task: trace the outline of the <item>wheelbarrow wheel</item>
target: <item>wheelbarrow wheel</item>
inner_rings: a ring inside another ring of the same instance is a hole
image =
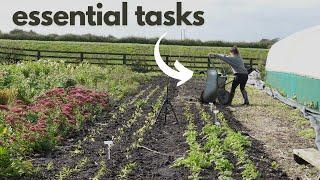
[[[220,104],[224,105],[228,104],[229,99],[230,95],[230,93],[228,91],[224,90],[218,90],[218,100]]]
[[[204,99],[204,91],[202,91],[200,96],[199,101],[203,104],[208,104],[212,102],[212,103],[216,104],[216,100],[208,101]]]

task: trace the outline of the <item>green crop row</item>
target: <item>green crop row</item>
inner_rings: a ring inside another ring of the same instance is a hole
[[[154,95],[156,91],[160,89],[160,87],[158,86],[152,90],[151,91],[145,98],[141,100],[141,99],[136,101],[135,104],[135,108],[136,108],[134,113],[130,119],[126,121],[126,124],[123,124],[121,128],[120,126],[117,131],[117,133],[113,140],[114,140],[115,144],[116,143],[120,141],[122,137],[125,132],[125,130],[130,128],[138,119],[139,118],[143,115],[143,111],[142,109],[148,102],[151,97],[152,96]]]
[[[232,153],[236,156],[238,163],[237,161],[237,166],[241,167],[241,169],[243,169],[241,173],[243,179],[250,180],[256,179],[258,178],[260,173],[259,173],[254,164],[248,155],[246,151],[247,147],[251,146],[251,142],[249,140],[246,136],[244,136],[239,132],[234,131],[228,124],[223,114],[219,112],[218,117],[222,124],[222,126],[225,130],[226,134],[226,136],[224,140],[224,146],[225,150],[230,152]]]
[[[129,152],[134,149],[138,148],[143,141],[144,139],[144,135],[146,131],[152,129],[153,126],[156,122],[157,121],[156,116],[158,112],[161,107],[161,103],[165,94],[166,90],[163,90],[161,94],[153,106],[153,110],[152,111],[148,113],[146,118],[145,123],[142,127],[135,132],[134,131],[133,136],[136,141],[131,144],[131,145],[127,147],[126,152],[127,152],[126,155],[128,157],[130,156]]]
[[[190,109],[189,105],[186,105],[184,109],[184,114],[188,123],[188,127],[186,132],[184,134],[185,139],[186,137],[186,141],[189,146],[188,155],[184,157],[178,158],[173,165],[174,167],[183,166],[187,167],[191,172],[191,176],[188,177],[191,179],[199,179],[199,175],[204,168],[208,167],[212,164],[211,163],[208,158],[207,158],[203,148],[200,146],[202,145],[197,142],[198,136],[198,134],[195,128],[196,128],[194,116],[190,111]]]
[[[134,142],[132,142],[132,144],[127,147],[125,151],[126,159],[129,159],[131,156],[131,151],[140,147],[140,144],[143,142],[146,131],[151,130],[157,121],[156,116],[161,107],[161,104],[163,100],[164,95],[167,89],[163,89],[160,95],[157,99],[152,107],[153,107],[152,111],[147,114],[146,119],[144,122],[143,126],[134,132],[132,136],[134,137]],[[138,165],[134,162],[129,162],[123,166],[118,175],[119,180],[120,179],[127,179],[128,174]]]
[[[246,148],[251,145],[248,138],[237,132],[228,126],[227,122],[222,113],[218,113],[218,118],[221,122],[221,126],[213,124],[213,120],[212,115],[204,111],[200,104],[196,104],[199,111],[201,120],[205,122],[205,126],[204,126],[200,135],[196,130],[194,115],[190,112],[190,108],[188,105],[185,109],[185,117],[189,123],[188,128],[184,135],[189,146],[188,154],[184,157],[180,158],[175,161],[174,166],[184,166],[190,169],[191,173],[190,179],[200,179],[199,175],[203,170],[214,166],[213,170],[217,171],[220,179],[232,179],[234,170],[237,166],[238,169],[243,169],[241,173],[242,178],[248,180],[257,179],[259,176],[259,172],[257,171],[255,166],[246,153]],[[227,152],[234,154],[237,159],[237,164],[232,164],[227,155]],[[202,140],[204,140],[203,146],[196,140],[203,136]]]

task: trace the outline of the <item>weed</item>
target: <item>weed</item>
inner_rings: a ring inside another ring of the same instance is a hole
[[[57,174],[56,173],[56,178],[59,180],[67,179],[71,174],[78,172],[80,172],[84,167],[87,163],[89,159],[87,157],[83,157],[85,158],[81,159],[78,163],[73,169],[69,167],[63,167],[61,171]]]
[[[118,178],[122,180],[127,179],[128,176],[132,170],[136,167],[136,163],[129,163],[125,165],[121,170],[118,176]]]
[[[271,166],[273,169],[278,169],[279,168],[279,164],[275,161],[272,161]]]
[[[54,165],[52,161],[51,161],[47,164],[46,169],[47,171],[51,171],[54,167]]]
[[[101,160],[100,163],[100,168],[97,173],[92,179],[93,180],[100,180],[103,175],[107,172],[107,169],[106,164],[104,160]]]

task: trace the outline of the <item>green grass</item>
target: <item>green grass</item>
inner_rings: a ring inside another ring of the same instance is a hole
[[[245,111],[238,111],[234,112],[236,116],[246,121],[252,122],[266,118],[273,118],[280,119],[287,123],[291,124],[291,129],[294,129],[298,136],[302,137],[306,139],[315,139],[315,131],[311,126],[309,120],[303,117],[303,115],[298,109],[294,109],[279,101],[272,98],[272,97],[268,96],[264,93],[252,87],[248,86],[247,89],[251,106],[247,107]],[[235,106],[242,104],[243,99],[238,89],[233,102]],[[255,112],[259,112],[258,114]]]
[[[0,42],[0,46],[18,47],[22,48],[42,50],[52,50],[75,51],[98,52],[128,53],[136,53],[153,54],[154,45],[135,44],[125,43],[99,43],[77,42],[72,42],[50,41],[43,41],[21,40],[5,40],[1,39]],[[200,56],[206,56],[210,53],[228,53],[230,47],[205,47],[189,46],[167,45],[161,45],[161,53],[171,55],[177,55]],[[240,48],[240,51],[243,57],[257,58],[262,59],[266,59],[268,50],[264,49]]]

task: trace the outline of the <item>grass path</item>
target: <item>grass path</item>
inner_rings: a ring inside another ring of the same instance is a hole
[[[269,156],[275,159],[272,165],[283,169],[290,177],[313,177],[317,176],[317,171],[315,168],[306,166],[301,166],[295,163],[293,159],[292,150],[296,148],[306,148],[315,147],[314,142],[314,130],[310,125],[309,121],[305,119],[299,111],[288,106],[262,92],[251,87],[248,87],[248,91],[251,102],[251,106],[247,107],[239,106],[242,102],[241,92],[238,92],[235,98],[233,107],[229,108],[230,113],[238,122],[233,124],[235,128],[248,134],[255,139],[264,143],[265,150]],[[241,124],[241,126],[235,124]]]

